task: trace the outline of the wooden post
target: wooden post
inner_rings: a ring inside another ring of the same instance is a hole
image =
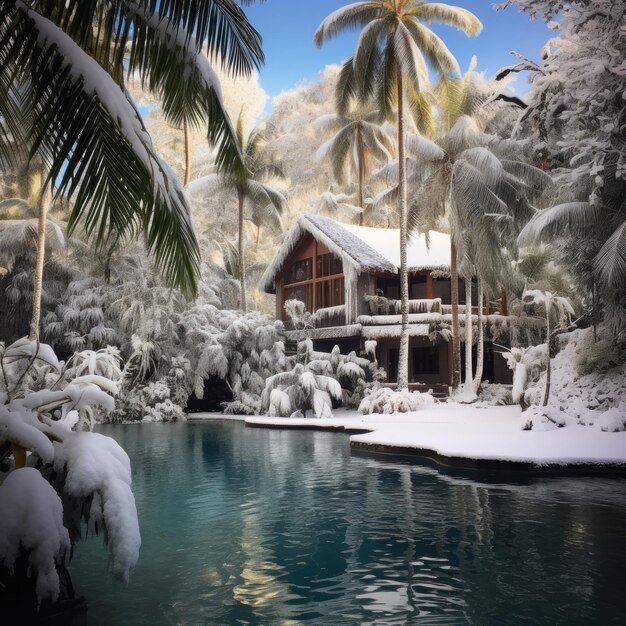
[[[429,299],[433,299],[433,281],[432,276],[430,272],[428,272],[426,278],[426,298]]]

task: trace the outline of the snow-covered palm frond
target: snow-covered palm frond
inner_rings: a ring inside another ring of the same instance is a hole
[[[345,6],[328,15],[319,26],[314,35],[315,44],[319,47],[326,41],[330,40],[335,37],[344,30],[365,26],[369,22],[379,17],[381,10],[381,2],[374,0],[359,1]]]
[[[478,146],[464,151],[459,155],[459,159],[465,160],[476,169],[480,173],[483,180],[486,185],[492,188],[501,180],[504,172],[503,165],[495,155],[485,147]]]
[[[421,135],[413,133],[408,133],[406,137],[406,147],[408,152],[411,153],[420,160],[429,161],[435,161],[445,158],[445,153],[437,143],[426,138]]]
[[[416,21],[407,21],[406,26],[410,33],[414,42],[427,60],[439,74],[446,75],[453,73],[460,74],[460,69],[457,61],[445,44],[433,31]]]
[[[457,154],[469,148],[475,147],[479,144],[481,136],[481,131],[475,119],[467,115],[461,115],[455,122],[445,139],[446,147],[448,151]]]
[[[619,289],[626,287],[626,222],[623,222],[606,241],[598,253],[594,261],[594,267],[600,278],[607,287]]]
[[[482,29],[482,24],[474,14],[467,10],[460,7],[448,5],[443,3],[429,3],[419,3],[410,10],[412,14],[422,22],[431,23],[431,22],[440,23],[455,27],[469,36],[479,34]]]
[[[228,178],[220,174],[211,174],[190,182],[186,188],[187,193],[193,196],[201,194],[208,197],[217,192],[222,190],[226,187],[233,187]]]
[[[601,218],[602,212],[600,207],[586,202],[568,202],[537,212],[520,233],[518,239],[518,245],[522,247],[537,244],[563,234],[575,232],[581,229],[586,229],[598,224]]]

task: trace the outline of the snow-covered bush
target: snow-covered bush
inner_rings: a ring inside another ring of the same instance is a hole
[[[407,390],[395,390],[389,387],[379,386],[381,387],[366,390],[364,398],[360,404],[358,409],[361,414],[381,414],[404,413],[416,411],[430,407],[435,404],[435,398],[429,393],[411,392]]]
[[[512,391],[509,385],[490,383],[488,381],[481,383],[479,400],[474,406],[500,406],[513,404]]]
[[[28,559],[28,568],[21,568],[32,581],[38,600],[56,599],[59,593],[58,568],[62,567],[72,542],[81,536],[81,520],[87,522],[90,532],[102,531],[110,554],[113,573],[126,580],[138,557],[140,537],[134,498],[131,489],[130,462],[126,454],[112,438],[82,430],[92,425],[93,408],[97,405],[107,410],[113,409],[117,383],[101,374],[108,373],[117,374],[115,355],[90,353],[76,356],[67,366],[59,361],[50,346],[25,338],[7,347],[0,344],[0,435],[0,512],[0,568],[13,572],[19,559]],[[13,451],[13,464],[6,463],[7,449]]]
[[[534,430],[540,421],[550,422],[553,426],[572,423],[594,426],[607,430],[620,429],[626,419],[626,362],[611,368],[597,370],[582,374],[576,367],[594,341],[592,329],[582,329],[557,336],[560,349],[552,361],[552,391],[548,405],[539,409],[532,405],[523,414],[523,426],[531,426]],[[524,396],[527,404],[536,405],[541,403],[546,374],[545,369],[537,367],[528,378]],[[545,361],[545,345],[534,349],[542,348],[543,357]],[[537,358],[533,362],[537,364]]]
[[[353,351],[347,355],[341,354],[339,347],[335,345],[331,353],[315,351],[311,339],[306,339],[298,344],[297,358],[299,362],[305,364],[307,368],[316,373],[332,377],[341,385],[342,393],[341,403],[346,407],[357,408],[362,400],[366,389],[373,383],[382,381],[385,377],[384,370],[380,369],[375,360],[376,341],[367,342],[366,352],[372,359],[360,357]]]
[[[273,375],[267,379],[261,400],[262,410],[267,412],[271,417],[288,417],[299,411],[306,417],[307,410],[312,410],[316,418],[332,417],[332,399],[339,401],[343,398],[340,384],[334,378],[324,375],[315,373],[309,366],[298,363],[293,370]]]

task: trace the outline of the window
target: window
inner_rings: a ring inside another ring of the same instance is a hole
[[[399,279],[385,278],[377,278],[377,289],[381,291],[386,298],[396,300],[400,299],[400,283]]]
[[[285,301],[295,299],[304,303],[307,311],[313,312],[312,283],[301,285],[293,287],[286,287],[284,293]]]
[[[286,284],[292,284],[307,281],[312,279],[312,258],[308,258],[294,262],[286,276]]]
[[[341,274],[343,270],[342,261],[331,253],[317,256],[317,262],[316,269],[318,278]]]
[[[416,274],[410,278],[410,299],[427,299],[427,279],[426,275],[422,274]]]
[[[345,298],[344,277],[327,280],[317,282],[316,287],[316,307],[317,309],[343,305],[345,302]]]
[[[413,348],[413,377],[416,378],[422,375],[439,375],[439,346],[433,347]]]

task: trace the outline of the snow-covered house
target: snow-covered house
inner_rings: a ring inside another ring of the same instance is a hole
[[[307,214],[302,216],[286,236],[276,256],[261,279],[261,290],[276,295],[276,317],[289,323],[284,308],[285,301],[293,299],[302,301],[312,316],[313,325],[304,331],[313,341],[316,350],[329,351],[337,344],[342,352],[359,351],[367,340],[377,340],[376,357],[391,383],[396,380],[401,323],[399,270],[400,262],[399,231],[395,229],[372,228],[342,223],[324,216]],[[409,376],[412,382],[445,387],[451,381],[451,351],[449,342],[451,317],[450,270],[450,237],[446,233],[430,232],[428,239],[423,235],[412,236],[408,246],[410,316],[410,343]],[[501,356],[487,343],[485,377],[493,382],[508,382],[508,370]],[[502,321],[507,314],[498,303],[484,307],[484,315],[489,315],[492,325]],[[461,281],[459,293],[463,305],[465,290]],[[294,340],[300,331],[293,330],[291,334]]]

